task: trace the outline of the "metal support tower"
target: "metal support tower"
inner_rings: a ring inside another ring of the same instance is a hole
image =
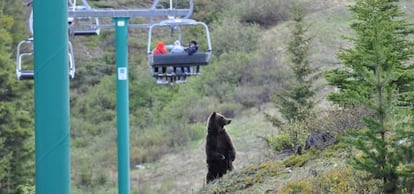
[[[129,172],[130,168],[129,155],[129,112],[128,79],[128,22],[129,18],[114,18],[115,28],[116,54],[116,67],[117,73],[116,77],[117,103],[117,131],[118,153],[118,194],[130,194],[130,177]]]
[[[69,89],[68,66],[67,1],[45,0],[35,0],[33,4],[34,52],[35,113],[35,139],[36,183],[36,193],[41,194],[70,194],[70,142]]]

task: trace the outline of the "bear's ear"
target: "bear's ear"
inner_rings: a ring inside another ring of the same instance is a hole
[[[214,112],[211,114],[211,118],[214,118],[216,116],[216,112]]]

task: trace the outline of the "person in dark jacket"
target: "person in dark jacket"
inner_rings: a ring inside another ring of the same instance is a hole
[[[196,41],[194,40],[192,40],[189,44],[187,51],[190,56],[197,52],[198,50],[198,46]],[[198,75],[200,68],[200,66],[197,66],[196,68],[196,72]],[[188,67],[188,72],[192,73],[191,72],[190,67]]]
[[[194,40],[193,40],[189,43],[188,50],[188,54],[191,55],[192,55],[198,51],[198,46],[196,41]]]

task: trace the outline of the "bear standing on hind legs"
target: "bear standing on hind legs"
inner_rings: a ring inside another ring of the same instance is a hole
[[[209,116],[207,123],[207,129],[206,146],[207,166],[208,164],[207,183],[223,176],[227,171],[231,171],[233,168],[232,162],[235,160],[235,150],[229,135],[227,133],[224,128],[224,126],[230,124],[231,120],[218,113],[214,112]]]

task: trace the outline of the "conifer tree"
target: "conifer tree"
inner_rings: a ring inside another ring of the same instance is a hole
[[[292,75],[293,79],[288,82],[287,88],[277,92],[273,101],[276,107],[280,110],[282,118],[274,117],[268,117],[275,126],[281,127],[281,132],[285,131],[288,132],[292,142],[291,141],[293,147],[299,146],[300,136],[305,136],[304,129],[301,127],[290,127],[289,125],[296,122],[304,122],[306,118],[310,116],[314,106],[314,96],[317,89],[315,89],[314,84],[315,80],[319,77],[318,69],[311,66],[308,60],[309,53],[309,49],[312,39],[308,37],[307,33],[308,31],[308,25],[304,23],[305,10],[299,5],[294,5],[292,11],[292,15],[294,23],[294,27],[292,31],[292,36],[288,45],[288,53],[290,58],[289,65],[292,71]]]
[[[339,88],[339,92],[329,94],[329,99],[335,103],[345,106],[363,106],[371,111],[371,116],[363,118],[366,125],[361,131],[350,131],[345,141],[358,150],[358,154],[350,162],[356,168],[367,172],[374,178],[382,180],[382,191],[386,193],[393,193],[405,186],[401,182],[402,177],[409,178],[396,170],[401,167],[407,167],[402,159],[407,157],[400,148],[399,142],[406,137],[405,132],[413,130],[408,125],[402,124],[401,117],[401,108],[405,108],[398,104],[412,104],[409,99],[414,77],[412,77],[413,66],[407,62],[413,55],[413,42],[407,39],[407,35],[412,32],[412,28],[404,18],[397,4],[398,0],[358,0],[350,8],[356,21],[350,26],[356,31],[355,38],[349,38],[354,44],[352,48],[342,50],[337,56],[344,62],[344,68],[326,72],[325,77],[330,84]],[[412,118],[406,116],[408,124],[412,122]]]
[[[0,193],[10,194],[17,193],[23,193],[22,188],[33,187],[34,179],[34,151],[33,110],[32,101],[30,97],[32,90],[27,90],[26,87],[30,87],[30,83],[18,83],[15,74],[15,64],[12,58],[13,45],[13,36],[20,33],[12,33],[13,29],[15,25],[13,17],[7,14],[6,8],[9,10],[13,8],[13,3],[9,4],[2,2],[0,8],[0,157]]]
[[[309,47],[311,43],[311,38],[308,38],[306,34],[308,29],[304,21],[305,12],[303,8],[298,5],[295,5],[292,12],[293,18],[295,25],[292,31],[292,37],[289,43],[288,51],[291,60],[289,64],[293,73],[293,80],[288,85],[287,89],[277,93],[274,102],[281,112],[284,119],[289,122],[305,119],[310,113],[314,106],[314,102],[313,98],[315,94],[315,90],[312,89],[314,81],[316,77],[314,75],[317,69],[311,67],[308,60],[309,51]]]

